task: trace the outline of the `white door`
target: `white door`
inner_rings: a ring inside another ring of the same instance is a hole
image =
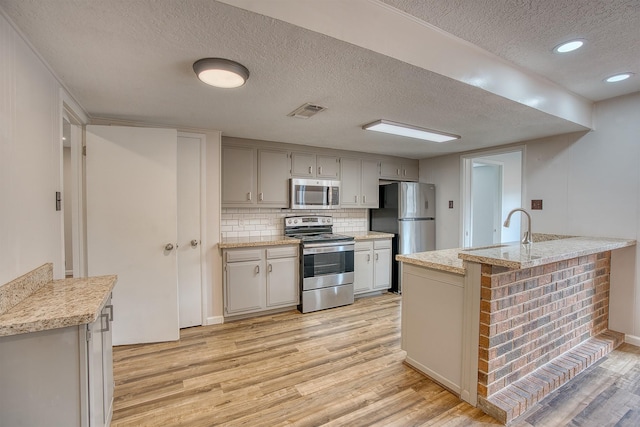
[[[89,276],[109,274],[118,274],[118,280],[113,293],[114,316],[113,327],[113,345],[179,340],[176,246],[177,244],[176,167],[177,130],[108,126],[86,126],[87,237],[88,271]]]
[[[178,139],[177,156],[177,181],[178,187],[177,196],[178,204],[177,208],[178,222],[178,278],[179,300],[179,324],[180,328],[202,325],[202,296],[201,273],[201,206],[200,201],[201,193],[200,146],[204,136],[196,135],[180,135]]]

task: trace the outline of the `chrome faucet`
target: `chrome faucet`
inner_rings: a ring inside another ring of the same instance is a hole
[[[517,208],[510,211],[503,225],[508,228],[510,225],[510,219],[513,213],[518,211],[522,212],[527,216],[528,220],[528,229],[525,233],[523,237],[521,242],[524,244],[528,244],[532,243],[531,236],[532,235],[531,230],[531,218],[528,212],[521,208]]]

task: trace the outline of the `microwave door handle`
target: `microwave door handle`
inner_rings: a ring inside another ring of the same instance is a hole
[[[331,192],[332,187],[331,186],[327,186],[326,188],[327,192],[327,205],[330,206],[332,205],[332,190]]]

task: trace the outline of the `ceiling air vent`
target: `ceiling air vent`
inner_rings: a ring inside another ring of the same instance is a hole
[[[320,112],[327,108],[321,106],[315,105],[308,103],[306,103],[290,113],[287,116],[291,117],[307,119]]]

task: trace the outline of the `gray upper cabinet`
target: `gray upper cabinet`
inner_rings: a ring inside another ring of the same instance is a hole
[[[417,181],[419,177],[418,168],[418,160],[402,159],[404,160],[396,159],[384,159],[381,161],[380,172],[380,178],[385,179],[404,181]]]
[[[257,203],[266,207],[288,207],[289,201],[289,156],[288,152],[279,150],[261,150],[258,150],[258,198]]]
[[[291,175],[295,177],[331,179],[336,180],[340,178],[340,173],[339,158],[335,156],[318,155],[307,153],[294,152],[291,156]]]
[[[238,146],[228,146],[222,145],[222,207],[234,207],[249,206],[256,203],[256,175],[257,167],[256,149],[250,147]]]
[[[291,175],[297,177],[303,177],[308,178],[315,177],[316,159],[316,155],[308,153],[298,153],[294,152],[291,156]]]
[[[244,146],[223,145],[222,150],[222,207],[246,207],[257,206],[287,208],[289,203],[288,198],[289,161],[288,152],[283,150],[258,149]]]
[[[379,184],[378,179],[379,163],[376,161],[362,159],[361,164],[361,195],[362,193],[361,207],[378,208],[379,206]]]
[[[341,206],[346,207],[367,207],[378,208],[378,169],[379,165],[377,161],[351,158],[341,158],[340,162],[341,166]]]
[[[341,168],[341,200],[340,202],[342,207],[359,207],[361,194],[360,195],[361,175],[361,160],[352,158],[341,158],[340,162]]]
[[[313,147],[266,141],[259,141],[239,138],[225,137],[222,143],[222,208],[262,207],[275,208],[289,208],[290,178],[308,178],[322,180],[337,180],[341,182],[341,207],[346,208],[377,208],[379,203],[378,187],[380,179],[400,181],[418,181],[418,160],[387,156],[374,156],[367,154],[317,148],[314,153]]]
[[[316,177],[329,179],[336,180],[340,179],[340,165],[339,158],[334,156],[326,156],[318,155],[316,158]]]

